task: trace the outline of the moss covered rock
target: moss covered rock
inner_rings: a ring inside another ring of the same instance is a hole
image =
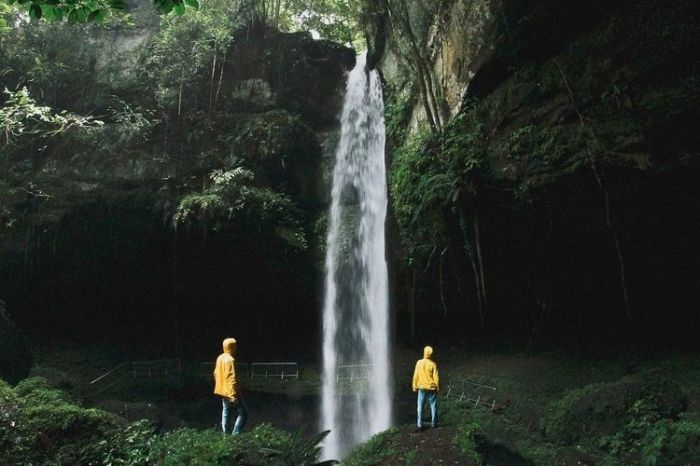
[[[0,464],[101,464],[108,446],[102,441],[111,437],[123,426],[124,422],[118,417],[106,412],[94,409],[86,409],[70,402],[67,394],[50,386],[46,380],[41,378],[31,378],[20,383],[15,390],[4,383],[0,383]]]
[[[5,312],[5,307],[4,302],[0,301],[0,378],[12,384],[16,383],[28,375],[32,362],[32,358],[27,343],[9,318]]]
[[[7,383],[0,379],[0,452],[8,452],[14,448],[19,407],[19,400],[17,395]],[[0,461],[2,461],[4,453],[0,453]]]
[[[645,416],[649,414],[661,418],[672,418],[683,410],[684,402],[680,387],[662,370],[652,370],[640,374],[626,377],[616,382],[592,384],[569,392],[560,399],[550,405],[548,414],[543,421],[543,427],[547,439],[560,444],[584,443],[618,432],[633,419],[640,416],[639,410],[643,408]]]

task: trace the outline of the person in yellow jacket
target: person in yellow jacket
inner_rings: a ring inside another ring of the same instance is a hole
[[[419,431],[423,430],[423,424],[422,413],[425,400],[429,402],[431,410],[431,426],[436,428],[438,419],[437,394],[439,390],[439,377],[437,365],[432,359],[433,353],[433,348],[429,346],[425,346],[423,354],[423,359],[418,360],[415,367],[412,384],[413,391],[417,393],[417,426]]]
[[[232,432],[233,435],[238,435],[244,426],[247,419],[247,408],[243,400],[236,372],[235,354],[237,347],[237,341],[233,338],[227,338],[223,340],[223,353],[219,355],[216,361],[213,375],[215,383],[214,393],[222,398],[222,419],[221,424],[224,434],[229,433],[229,419],[235,415],[236,418]]]

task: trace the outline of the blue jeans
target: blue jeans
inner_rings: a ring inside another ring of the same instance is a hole
[[[234,435],[239,435],[247,420],[247,408],[242,397],[239,397],[235,403],[226,398],[222,398],[222,419],[221,424],[224,434],[231,433]],[[229,430],[229,419],[234,416],[236,417],[232,433]]]
[[[431,426],[436,428],[438,419],[437,402],[437,390],[427,390],[419,389],[417,399],[417,424],[418,428],[423,428],[423,422],[422,418],[424,401],[427,399],[430,405],[431,413]]]

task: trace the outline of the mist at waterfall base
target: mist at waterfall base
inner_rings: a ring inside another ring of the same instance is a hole
[[[325,294],[323,314],[323,385],[321,411],[321,425],[331,431],[324,444],[323,458],[342,458],[353,446],[390,427],[392,420],[390,384],[388,305],[388,276],[385,252],[385,224],[387,204],[387,191],[384,152],[385,138],[381,84],[377,71],[366,71],[366,57],[361,55],[349,76],[341,120],[341,139],[337,150],[332,185],[332,200],[327,240]],[[355,373],[352,378],[346,376],[348,371]]]

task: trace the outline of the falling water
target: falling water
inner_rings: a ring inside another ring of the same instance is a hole
[[[387,194],[384,152],[385,138],[381,85],[377,71],[365,70],[366,57],[361,55],[349,76],[341,121],[341,134],[333,175],[331,212],[327,239],[325,297],[323,317],[323,354],[324,364],[321,414],[323,427],[332,431],[324,443],[323,458],[340,459],[355,445],[390,427],[392,415],[390,385],[387,265],[385,255],[385,225]],[[349,371],[339,372],[339,366],[356,366]],[[353,381],[348,380],[348,373],[352,373]]]

